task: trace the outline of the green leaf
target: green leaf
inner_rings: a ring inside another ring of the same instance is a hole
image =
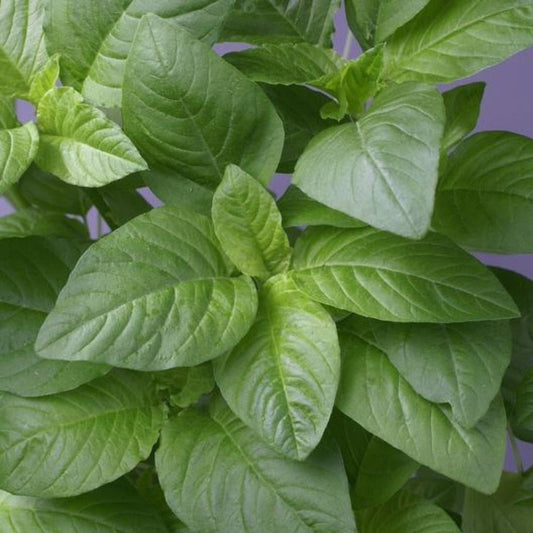
[[[0,239],[11,238],[18,238],[32,236],[82,237],[88,237],[86,228],[77,220],[69,218],[57,213],[47,212],[31,207],[29,208],[20,210],[8,216],[0,218]]]
[[[14,100],[10,98],[6,98],[0,95],[0,130],[7,129],[16,128],[20,125],[17,119]]]
[[[413,238],[421,238],[427,231],[429,227],[438,175],[440,145],[445,119],[442,99],[437,89],[425,85],[409,83],[389,86],[376,97],[370,110],[355,124],[347,124],[324,130],[313,139],[296,165],[293,183],[310,197],[330,207],[382,229]]]
[[[46,60],[46,56],[42,28],[44,13],[44,2],[40,0],[3,0],[0,5],[0,94],[7,96],[24,96],[30,87],[30,81],[34,73],[39,70]]]
[[[162,432],[160,448],[156,451],[156,469],[169,506],[192,530],[213,533],[223,531],[237,531],[245,533],[290,531],[296,533],[326,532],[351,533],[356,532],[348,494],[348,487],[339,452],[329,441],[325,442],[303,463],[283,457],[264,444],[219,399],[210,405],[210,414],[191,409],[184,411],[166,424]]]
[[[259,297],[259,308],[255,324],[241,342],[227,355],[215,362],[215,377],[222,393],[232,410],[267,443],[280,453],[294,459],[303,460],[311,453],[321,439],[333,408],[340,374],[339,348],[335,324],[327,312],[318,304],[310,300],[295,287],[292,281],[283,276],[274,277],[264,285]]]
[[[198,402],[202,396],[211,392],[215,386],[215,382],[211,363],[205,364],[184,369],[184,377],[179,391],[171,395],[171,400],[173,404],[181,408],[185,408]]]
[[[285,131],[285,140],[280,162],[277,171],[284,173],[293,173],[297,161],[312,138],[321,131],[338,123],[332,120],[323,120],[320,115],[321,108],[331,100],[325,95],[302,86],[261,85],[262,88],[274,106],[283,123]]]
[[[330,208],[312,199],[306,195],[299,189],[291,185],[287,190],[278,203],[278,207],[282,215],[284,227],[305,226],[319,226],[323,225],[336,227],[351,228],[366,226],[367,225],[345,214]]]
[[[453,417],[460,425],[469,428],[474,427],[488,410],[492,401],[499,391],[503,376],[510,362],[511,350],[511,335],[508,322],[501,321],[449,324],[401,324],[361,319],[352,319],[351,324],[366,341],[383,351],[402,376],[419,395],[432,402],[450,404]]]
[[[85,360],[144,370],[162,370],[178,366],[196,365],[220,355],[237,344],[251,326],[256,312],[257,300],[255,286],[247,276],[231,277],[232,270],[216,243],[212,225],[207,218],[183,209],[163,207],[151,211],[134,219],[103,239],[93,244],[78,263],[57,301],[56,306],[45,322],[37,340],[37,350],[41,356],[52,359]]]
[[[166,170],[151,170],[140,173],[146,184],[165,205],[187,208],[203,215],[210,216],[212,207],[213,193],[211,189],[198,184],[176,173]]]
[[[516,392],[516,401],[511,421],[513,432],[517,437],[524,441],[533,442],[533,369],[530,369],[523,377]]]
[[[126,67],[123,101],[124,127],[150,165],[156,168],[167,168],[194,182],[212,189],[220,182],[227,164],[234,163],[266,185],[278,165],[283,143],[283,126],[273,107],[259,87],[218,56],[205,44],[196,40],[186,31],[152,15],[146,15],[141,22]]]
[[[385,40],[397,30],[411,19],[428,4],[429,0],[346,0],[346,12],[349,26],[359,42],[364,49],[370,48],[376,43]]]
[[[460,533],[460,530],[453,520],[443,509],[432,503],[408,492],[404,491],[380,507],[374,507],[357,513],[357,523],[360,533],[411,533],[415,532],[432,533]]]
[[[0,487],[15,494],[54,498],[77,495],[91,490],[114,480],[133,469],[138,463],[148,457],[157,439],[165,418],[165,409],[158,399],[151,378],[144,374],[121,370],[117,371],[74,390],[46,397],[28,399],[5,393],[0,398],[2,409],[0,413],[0,449],[2,456],[0,467]]]
[[[521,476],[504,471],[498,491],[489,496],[470,490],[466,490],[463,519],[463,533],[526,533],[530,531],[533,520],[533,506],[529,503],[521,503],[520,495]]]
[[[233,0],[192,0],[176,2],[172,0],[159,0],[155,2],[148,0],[93,0],[89,2],[78,2],[74,0],[55,0],[47,4],[48,18],[45,30],[48,49],[61,54],[61,58],[63,81],[79,90],[88,100],[105,107],[120,107],[125,66],[140,19],[145,13],[154,13],[174,24],[183,27],[195,37],[204,40],[210,45],[217,41],[221,27],[233,4]]]
[[[446,111],[446,123],[442,143],[442,151],[447,153],[469,134],[476,126],[480,111],[481,104],[486,84],[483,82],[476,82],[457,87],[443,93],[443,98]]]
[[[80,188],[66,183],[62,181],[50,174],[42,171],[35,165],[31,165],[21,178],[17,185],[18,193],[31,205],[50,212],[69,213],[83,215],[86,213],[90,206],[85,194]]]
[[[40,141],[38,131],[34,123],[28,123],[23,126],[10,129],[4,129],[0,130],[0,193],[7,191],[11,186],[17,182],[36,156]]]
[[[481,70],[498,63],[533,44],[533,34],[530,29],[533,22],[533,7],[530,0],[489,0],[470,2],[462,0],[432,0],[428,6],[412,20],[396,32],[387,43],[385,54],[385,77],[397,81],[417,80],[432,83],[448,82],[467,77]]]
[[[81,95],[71,88],[60,88],[49,91],[40,101],[37,112],[38,125],[41,132],[39,151],[35,160],[40,168],[55,175],[70,184],[87,187],[98,187],[119,179],[134,172],[146,169],[146,164],[135,147],[122,131],[118,125],[106,117],[100,110],[83,103]]]
[[[508,132],[484,132],[475,135],[463,142],[451,156],[437,191],[433,224],[437,231],[446,234],[463,246],[473,249],[497,253],[533,253],[533,234],[530,229],[533,215],[533,139]]]
[[[308,84],[328,74],[335,74],[346,62],[335,51],[306,43],[283,43],[281,44],[266,44],[261,47],[249,49],[224,55],[224,59],[237,68],[252,80],[272,84],[290,85],[297,84]]]
[[[59,78],[60,70],[59,60],[60,58],[59,54],[55,54],[51,57],[50,57],[44,67],[33,76],[31,82],[28,97],[31,102],[37,105],[46,93],[50,90],[55,88]]]
[[[295,2],[291,0],[236,0],[235,5],[223,29],[222,40],[254,43],[256,44],[286,42],[306,42],[330,48],[334,18],[340,4],[339,0],[309,0],[305,2]]]
[[[281,215],[271,194],[252,177],[235,165],[231,165],[226,168],[223,180],[217,189],[213,198],[212,215],[215,232],[226,254],[241,272],[248,275],[266,279],[273,275],[287,270],[290,262],[291,251],[288,239],[283,229]]]
[[[58,294],[84,247],[80,242],[47,238],[32,237],[19,239],[5,239],[0,242],[0,390],[23,396],[39,396],[56,393],[75,388],[107,372],[109,367],[82,362],[47,361],[38,357],[33,348],[37,334],[47,314],[52,308]]]
[[[291,275],[301,289],[314,299],[322,303],[368,317],[397,322],[460,322],[512,318],[517,316],[516,305],[488,269],[445,237],[431,233],[420,241],[413,241],[371,228],[346,229],[328,228],[310,228],[297,242],[294,253],[294,270]]]
[[[0,523],[9,526],[9,533],[40,533],[63,532],[90,533],[100,532],[105,533],[168,533],[168,531],[155,509],[142,500],[134,489],[122,481],[102,487],[85,495],[70,498],[52,499],[43,499],[13,495],[0,490]]]
[[[419,396],[398,372],[383,352],[359,338],[348,322],[343,325],[340,337],[343,362],[340,385],[336,403],[341,410],[369,431],[422,464],[451,478],[485,493],[493,492],[498,484],[506,448],[506,419],[502,401],[498,397],[493,403],[489,411],[474,428],[466,429],[453,420],[450,410],[447,406],[432,403]]]

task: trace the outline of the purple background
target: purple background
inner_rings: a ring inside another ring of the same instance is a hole
[[[533,92],[533,48],[515,55],[500,65],[486,70],[472,77],[444,88],[448,88],[474,81],[485,81],[487,85],[477,131],[492,130],[506,130],[533,137],[533,106],[531,101]],[[533,279],[533,255],[514,255],[476,254],[484,263],[503,267],[520,273]],[[341,54],[346,44],[347,25],[341,10],[336,19],[336,32],[334,38],[335,47]],[[533,465],[533,445],[520,443],[520,447],[525,468]],[[19,116],[22,122],[34,119],[34,112],[32,107],[24,103],[18,106]],[[272,180],[272,189],[281,194],[288,184],[288,176],[278,175]],[[246,45],[232,44],[217,45],[216,50],[220,53],[242,49]],[[12,212],[12,208],[4,199],[0,197],[0,215],[4,216]],[[352,41],[349,58],[355,58],[362,50]],[[511,453],[507,453],[505,469],[514,470],[515,466]],[[90,220],[95,221],[97,216],[93,209]]]

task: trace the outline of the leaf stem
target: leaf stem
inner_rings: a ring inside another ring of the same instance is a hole
[[[524,472],[524,467],[517,440],[509,425],[508,429],[508,433],[512,451],[514,458],[517,470],[517,471],[521,476]]]
[[[352,47],[353,41],[353,37],[352,32],[348,30],[346,38],[343,49],[342,56],[345,59],[349,59],[350,54]]]

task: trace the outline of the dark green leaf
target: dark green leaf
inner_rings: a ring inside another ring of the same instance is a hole
[[[253,322],[257,304],[256,289],[251,279],[245,276],[231,277],[232,269],[217,245],[211,222],[205,217],[183,209],[162,207],[137,217],[91,247],[77,264],[51,313],[42,328],[37,341],[38,354],[51,359],[86,360],[145,370],[162,370],[178,366],[192,366],[213,358],[233,347],[245,334]]]
[[[124,482],[116,482],[84,495],[71,498],[53,499],[42,499],[13,495],[0,490],[0,525],[7,526],[6,533],[38,533],[69,532],[84,533],[168,533],[167,529],[155,510],[140,498],[136,491]]]
[[[339,390],[336,403],[343,412],[374,434],[419,462],[449,477],[485,493],[493,492],[498,484],[506,446],[506,419],[502,401],[498,397],[493,403],[489,411],[474,428],[466,429],[453,420],[450,410],[447,406],[432,403],[419,396],[401,376],[383,352],[359,338],[349,325],[344,323],[340,337],[343,356],[343,365]]]
[[[398,322],[460,322],[512,318],[517,316],[516,305],[488,269],[445,237],[432,233],[420,241],[414,241],[370,228],[348,229],[326,228],[310,228],[297,242],[294,253],[294,270],[291,274],[297,285],[314,299],[322,303],[373,318]]]
[[[156,454],[156,466],[161,484],[171,509],[193,530],[208,533],[231,531],[246,533],[278,533],[283,530],[298,533],[355,533],[355,526],[348,495],[348,487],[339,452],[329,441],[324,443],[304,462],[290,460],[278,454],[258,439],[219,399],[211,405],[209,414],[190,409],[181,413],[164,427],[160,447]]]
[[[51,394],[75,388],[105,373],[109,367],[82,362],[48,361],[38,357],[33,348],[37,334],[47,314],[52,308],[58,294],[84,247],[80,242],[34,237],[18,239],[0,240],[0,389],[23,396],[39,396]]]
[[[436,89],[425,85],[409,83],[389,86],[378,95],[368,113],[355,124],[347,124],[328,129],[317,135],[311,142],[296,166],[293,182],[310,197],[330,207],[382,229],[413,238],[420,238],[426,233],[429,227],[437,181],[441,138],[445,119],[442,98]]]
[[[2,455],[0,466],[0,487],[15,494],[45,497],[64,497],[84,493],[116,479],[132,469],[149,455],[165,419],[165,410],[158,400],[151,378],[144,374],[119,370],[74,390],[42,398],[22,398],[6,393],[0,395],[0,451]]]
[[[194,39],[187,31],[149,14],[140,24],[127,64],[124,85],[124,126],[151,166],[171,169],[184,177],[209,188],[214,188],[220,181],[227,164],[234,163],[264,183],[268,183],[278,164],[283,144],[283,129],[281,121],[265,95],[256,85],[214,53],[207,45]]]
[[[14,100],[0,95],[0,130],[5,129],[9,129],[18,127],[20,125],[17,119],[15,108]]]
[[[457,87],[443,93],[443,98],[446,111],[446,123],[442,143],[442,150],[447,153],[469,134],[476,126],[480,112],[481,103],[486,85],[484,82],[477,82]]]
[[[57,176],[68,183],[86,187],[98,187],[119,179],[131,173],[146,169],[146,164],[135,147],[118,126],[97,109],[84,103],[81,95],[71,88],[59,88],[50,91],[40,100],[37,113],[39,128],[41,132],[39,150],[36,161],[40,168]]]
[[[288,239],[283,229],[281,215],[271,194],[252,177],[233,164],[226,168],[223,180],[217,189],[213,198],[212,215],[215,232],[226,254],[241,272],[247,275],[266,279],[275,274],[288,270],[291,256],[291,251]]]
[[[307,42],[327,47],[331,46],[331,37],[333,30],[333,20],[340,4],[340,0],[308,0],[304,2],[295,2],[291,0],[236,0],[235,6],[228,19],[222,33],[222,40],[247,42],[261,44],[271,42]]]
[[[320,440],[327,424],[334,404],[340,373],[339,347],[335,325],[328,313],[318,304],[310,300],[296,288],[291,280],[283,276],[278,276],[267,282],[259,294],[259,308],[256,321],[247,335],[227,356],[215,361],[215,376],[222,393],[232,410],[278,452],[295,459],[303,460],[312,452]]]
[[[530,228],[533,217],[533,139],[508,132],[484,132],[473,136],[462,143],[452,155],[437,189],[433,226],[439,231],[446,234],[462,245],[473,249],[498,253],[533,253],[533,233]]]
[[[469,2],[462,0],[432,0],[428,6],[412,20],[396,32],[387,43],[385,55],[386,77],[396,81],[414,80],[428,82],[448,82],[467,77],[485,68],[498,63],[517,52],[526,48],[533,44],[533,33],[530,28],[533,23],[533,6],[530,0],[488,0]]]
[[[185,28],[195,36],[212,45],[217,40],[221,27],[233,4],[233,0],[189,0],[177,2],[173,0],[93,0],[89,2],[72,0],[55,0],[47,3],[48,17],[46,28],[46,37],[48,50],[61,53],[62,74],[65,82],[79,90],[85,97],[99,105],[106,107],[120,106],[125,64],[141,17],[147,13],[154,13],[174,24]]]
[[[530,369],[523,377],[516,392],[516,401],[511,422],[513,433],[519,438],[526,441],[533,442],[533,369]]]

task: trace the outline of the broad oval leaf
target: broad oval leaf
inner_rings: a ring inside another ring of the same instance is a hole
[[[36,156],[39,145],[39,134],[36,126],[32,123],[28,123],[22,126],[10,129],[4,129],[0,130],[0,193],[4,193],[14,184],[18,181]]]
[[[529,442],[533,442],[533,369],[529,369],[529,371],[525,374],[516,391],[516,401],[512,415],[511,422],[513,433],[519,438]]]
[[[355,124],[347,124],[328,129],[317,135],[310,143],[296,166],[293,183],[310,197],[332,208],[364,221],[378,228],[412,238],[420,238],[428,231],[433,207],[435,190],[437,183],[440,145],[445,119],[444,106],[440,94],[435,88],[420,84],[409,83],[387,87],[376,97],[370,110]]]
[[[54,308],[41,329],[36,345],[39,355],[50,359],[85,360],[144,370],[162,370],[178,366],[192,366],[220,355],[237,344],[252,324],[257,308],[256,290],[252,280],[245,276],[231,277],[232,271],[216,242],[211,222],[201,215],[180,208],[162,207],[135,218],[89,248],[74,269]]]
[[[4,525],[9,524],[9,533],[49,533],[53,532],[100,533],[168,533],[168,529],[155,509],[142,500],[134,489],[125,482],[117,482],[83,495],[70,498],[52,499],[44,499],[13,495],[0,490],[0,524]]]
[[[405,490],[383,505],[357,512],[357,523],[360,533],[460,533],[460,529],[450,516],[441,508],[433,503],[410,493]]]
[[[431,83],[438,82],[448,82],[467,77],[483,69],[496,64],[517,52],[533,44],[533,34],[530,29],[533,22],[533,6],[530,0],[478,0],[471,2],[463,0],[432,0],[426,8],[407,24],[400,29],[388,40],[385,52],[385,76],[396,81],[418,80]]]
[[[193,530],[208,533],[224,531],[237,531],[245,533],[275,533],[282,531],[313,533],[355,533],[355,525],[348,495],[348,487],[339,452],[330,442],[323,443],[304,463],[283,457],[264,444],[219,399],[211,405],[209,414],[190,409],[183,412],[166,424],[162,432],[160,447],[156,453],[156,469],[168,503],[175,514]]]
[[[151,378],[145,374],[117,370],[110,374],[74,390],[42,398],[22,398],[6,393],[0,395],[0,450],[2,457],[0,468],[0,487],[14,494],[54,498],[77,495],[91,490],[114,480],[133,469],[138,463],[148,457],[157,439],[165,418],[165,408],[160,402]]]
[[[493,402],[489,411],[474,428],[466,429],[453,420],[449,408],[429,402],[416,393],[401,376],[383,352],[359,338],[349,325],[345,323],[340,335],[343,364],[340,387],[336,402],[339,409],[352,418],[366,429],[419,462],[451,478],[485,493],[491,493],[498,485],[506,447],[506,419],[503,403],[499,397]]]
[[[79,90],[87,99],[105,107],[119,107],[121,100],[121,92],[126,61],[141,17],[147,13],[154,13],[174,24],[184,27],[196,37],[205,41],[210,45],[216,42],[221,28],[235,0],[189,0],[185,1],[163,0],[92,0],[88,2],[79,2],[75,0],[55,0],[47,3],[48,16],[45,31],[48,50],[61,54],[62,73],[65,82]]]
[[[307,42],[327,47],[331,46],[331,36],[333,32],[334,17],[339,7],[339,0],[308,0],[304,2],[295,2],[291,0],[236,0],[234,8],[223,28],[222,35],[222,40],[245,42],[260,44],[272,42]]]
[[[487,411],[500,388],[503,376],[510,362],[511,350],[511,334],[508,321],[475,322],[452,324],[406,324],[390,323],[365,319],[353,319],[351,323],[365,340],[383,351],[402,376],[419,395],[432,402],[450,404],[454,419],[463,426],[469,428],[474,427]]]
[[[436,230],[448,235],[458,243],[472,249],[497,253],[533,253],[533,233],[530,228],[533,217],[533,139],[509,132],[484,132],[475,135],[463,142],[450,157],[446,170],[438,186],[433,224]]]
[[[84,249],[84,245],[78,242],[47,238],[32,237],[0,240],[0,390],[7,391],[21,396],[41,396],[69,390],[98,377],[108,371],[109,367],[83,362],[49,361],[38,357],[34,350],[33,346],[39,330],[48,313],[54,305],[58,293],[66,281],[70,271]]]
[[[32,75],[39,70],[46,60],[46,55],[42,27],[44,15],[44,0],[3,0],[0,4],[0,94],[7,96],[24,96],[29,89]]]
[[[226,168],[223,180],[214,194],[212,210],[214,229],[224,251],[242,273],[264,279],[288,269],[291,255],[291,251],[288,238],[283,229],[281,215],[271,194],[252,177],[235,165],[231,165]]]
[[[317,301],[361,315],[396,322],[458,322],[512,318],[517,316],[517,309],[511,298],[488,269],[445,237],[432,233],[420,241],[414,241],[370,228],[347,229],[327,228],[310,228],[297,242],[294,253],[294,270],[291,275],[301,289]]]
[[[71,88],[59,88],[50,91],[40,100],[37,112],[37,118],[41,134],[39,150],[37,154],[36,161],[40,168],[55,175],[70,184],[86,187],[99,187],[138,171],[146,169],[146,164],[135,147],[116,123],[107,118],[101,111],[83,102],[81,95]]]
[[[206,44],[194,39],[187,31],[152,15],[146,15],[141,21],[127,62],[123,92],[124,127],[151,166],[170,169],[199,184],[213,188],[220,182],[227,164],[234,163],[264,183],[268,183],[278,164],[283,145],[283,126],[273,107],[259,87],[213,52]]]
[[[340,354],[335,324],[326,310],[299,291],[291,280],[282,275],[268,281],[259,294],[259,307],[256,321],[244,339],[227,355],[215,362],[215,375],[222,394],[234,412],[266,442],[279,452],[294,459],[303,460],[311,453],[321,439],[333,408],[340,374]]]

